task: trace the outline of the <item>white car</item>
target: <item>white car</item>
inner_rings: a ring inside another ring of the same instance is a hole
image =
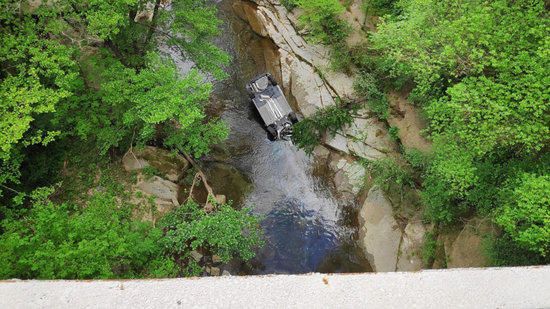
[[[266,127],[268,139],[273,141],[276,140],[290,140],[292,133],[292,125],[299,121],[296,115],[292,110],[288,102],[285,97],[281,88],[276,82],[270,74],[266,73],[256,77],[245,86],[255,107],[258,111]]]

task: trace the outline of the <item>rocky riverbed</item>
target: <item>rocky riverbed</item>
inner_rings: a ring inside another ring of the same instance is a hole
[[[387,126],[365,108],[359,111],[352,124],[344,128],[333,137],[328,137],[314,151],[314,158],[329,170],[339,199],[350,201],[358,208],[359,236],[358,242],[374,271],[414,271],[430,265],[424,265],[421,255],[426,233],[433,228],[422,223],[417,193],[411,191],[409,199],[393,202],[392,197],[378,187],[368,185],[368,171],[358,162],[358,158],[377,160],[390,157],[400,160],[398,146],[390,137]],[[267,69],[280,81],[285,93],[297,110],[305,117],[312,115],[317,109],[334,105],[337,99],[356,99],[352,88],[354,76],[331,70],[329,50],[326,46],[310,44],[302,36],[298,27],[299,9],[289,12],[276,0],[238,0],[233,3],[234,13],[245,21],[256,34],[271,41],[263,49],[263,56]],[[471,224],[456,235],[441,232],[439,243],[445,243],[444,248],[439,248],[441,258],[434,263],[433,267],[482,266],[487,263],[481,255],[481,238]],[[400,140],[403,146],[429,152],[431,145],[421,134],[425,124],[418,111],[406,101],[406,93],[391,92],[389,96],[391,111],[388,123],[398,128]],[[363,12],[360,0],[353,0],[342,17],[351,25],[353,30],[346,44],[353,45],[364,43],[364,29],[373,27]],[[472,254],[464,254],[470,250]]]

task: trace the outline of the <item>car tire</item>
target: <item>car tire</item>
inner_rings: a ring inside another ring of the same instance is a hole
[[[273,141],[275,141],[277,137],[277,133],[276,129],[272,126],[271,125],[267,127],[267,136],[268,140]]]
[[[277,83],[271,75],[268,75],[268,78],[271,83],[273,86],[277,86],[278,85]]]
[[[288,116],[290,120],[292,123],[293,124],[297,123],[298,121],[298,119],[296,113],[292,112],[288,114]]]

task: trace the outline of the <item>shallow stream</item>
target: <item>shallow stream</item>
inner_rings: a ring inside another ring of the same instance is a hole
[[[203,164],[215,193],[224,194],[238,206],[251,208],[252,212],[263,217],[262,225],[267,243],[252,263],[238,266],[237,272],[242,274],[298,273],[317,272],[362,272],[371,270],[354,239],[357,229],[354,223],[355,214],[350,206],[340,205],[333,194],[326,173],[316,173],[316,165],[314,159],[288,142],[270,142],[249,100],[244,87],[251,78],[266,71],[263,48],[274,48],[272,42],[255,34],[246,23],[237,17],[232,8],[232,0],[223,0],[218,3],[220,17],[223,21],[223,33],[218,40],[218,46],[231,54],[233,61],[228,68],[229,78],[215,85],[213,103],[219,115],[230,127],[229,139],[204,160]],[[175,60],[181,70],[186,70],[187,63]]]

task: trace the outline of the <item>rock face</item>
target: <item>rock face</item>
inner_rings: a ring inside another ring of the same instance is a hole
[[[479,221],[474,219],[468,223],[458,235],[447,253],[447,268],[472,267],[483,267],[488,266],[488,261],[483,252],[483,239],[481,235],[485,234],[490,228],[489,224],[485,222],[477,223]]]
[[[389,154],[395,152],[396,146],[395,142],[391,140],[387,131],[383,123],[373,117],[369,117],[367,110],[360,110],[357,116],[349,126],[344,127],[341,131],[333,136],[328,137],[324,143],[334,149],[347,154],[352,154],[370,160],[375,160],[383,158]]]
[[[175,206],[179,206],[178,199],[177,200],[178,194],[179,186],[172,182],[157,176],[153,176],[152,178],[139,180],[136,186],[140,190],[144,193],[155,197],[156,199],[171,203]]]
[[[177,182],[182,176],[189,166],[189,164],[186,159],[182,156],[160,148],[149,146],[142,149],[134,149],[131,153],[130,151],[125,154],[122,160],[123,166],[126,171],[131,171],[140,170],[146,167],[151,166],[157,170],[167,179],[173,182]]]
[[[259,0],[252,2],[239,0],[234,3],[233,7],[237,15],[248,23],[254,32],[263,37],[271,39],[275,45],[276,51],[267,49],[264,51],[268,67],[280,82],[288,98],[296,104],[303,115],[307,117],[313,114],[317,109],[335,104],[334,97],[340,97],[353,98],[353,78],[339,72],[328,72],[329,62],[328,51],[326,47],[308,44],[297,32],[285,8],[275,1]],[[319,73],[320,69],[324,71],[325,79]],[[271,57],[276,59],[267,60]]]
[[[426,231],[425,227],[420,220],[410,220],[405,228],[399,250],[399,256],[397,264],[397,271],[416,271],[422,269],[423,263],[421,254],[424,243],[424,239]]]
[[[360,233],[361,240],[360,244],[367,253],[367,258],[375,271],[382,272],[395,271],[397,263],[399,247],[401,240],[402,233],[396,221],[393,216],[393,210],[391,204],[380,188],[375,186],[370,190],[366,199],[360,211],[359,219],[361,228]]]
[[[339,192],[344,193],[349,193],[353,196],[359,193],[363,185],[366,172],[365,168],[359,163],[355,161],[351,161],[345,158],[340,158],[340,159],[331,161],[330,166],[331,170],[335,172],[333,180],[335,186]]]
[[[388,121],[391,126],[398,128],[398,135],[403,145],[407,148],[414,148],[422,151],[427,152],[431,149],[431,143],[421,135],[422,130],[426,127],[426,123],[416,108],[411,104],[406,101],[406,93],[391,92],[388,97],[390,105],[391,111]]]

